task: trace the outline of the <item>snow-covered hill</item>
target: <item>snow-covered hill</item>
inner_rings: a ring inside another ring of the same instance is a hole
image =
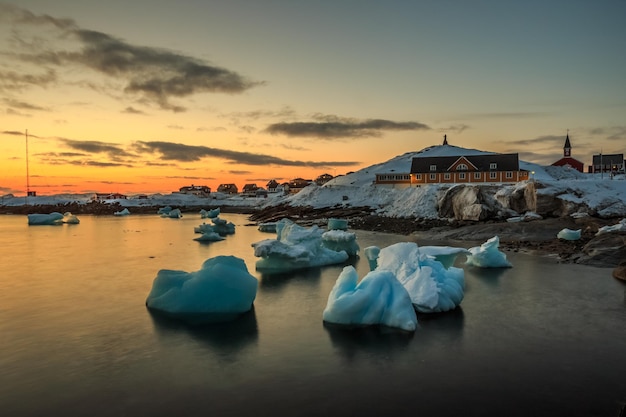
[[[491,154],[483,151],[447,145],[427,147],[419,152],[409,152],[386,161],[334,179],[322,186],[312,185],[306,187],[297,194],[285,196],[270,193],[268,198],[247,198],[240,196],[231,196],[215,193],[209,199],[176,193],[152,195],[147,199],[114,200],[132,211],[132,207],[165,205],[218,207],[232,206],[261,208],[285,203],[295,206],[309,206],[317,208],[332,207],[372,207],[381,215],[393,217],[409,217],[436,218],[440,216],[438,208],[442,196],[451,185],[431,185],[409,188],[394,188],[375,186],[374,180],[377,173],[409,173],[413,158],[436,156],[453,156]],[[503,201],[516,194],[524,194],[524,189],[530,185],[540,204],[546,206],[548,197],[557,198],[560,209],[549,209],[559,213],[578,211],[587,211],[607,217],[626,216],[626,178],[622,175],[611,179],[607,176],[584,174],[569,168],[546,166],[520,161],[520,168],[531,172],[531,180],[513,185],[489,186],[485,188],[492,192],[494,200]],[[92,194],[29,197],[28,204],[55,204],[67,202],[89,202]],[[3,196],[0,205],[20,205],[25,203],[25,197]]]

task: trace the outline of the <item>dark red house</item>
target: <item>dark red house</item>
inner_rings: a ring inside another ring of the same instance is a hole
[[[563,157],[557,161],[552,164],[552,166],[568,166],[580,172],[584,172],[584,163],[576,159],[571,157],[571,146],[569,136],[569,134],[567,134],[564,145],[563,150]]]

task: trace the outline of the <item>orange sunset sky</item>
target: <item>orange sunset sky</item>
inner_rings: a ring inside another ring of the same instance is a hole
[[[625,0],[587,1],[360,1],[162,1],[22,0],[0,4],[0,194],[24,195],[26,188],[26,129],[28,133],[30,188],[40,194],[103,192],[140,193],[168,193],[188,184],[207,185],[215,190],[220,183],[265,185],[268,181],[344,174],[441,142],[445,133],[451,145],[497,152],[518,152],[522,160],[548,165],[561,157],[564,138],[569,129],[573,157],[589,165],[593,154],[626,152],[626,24]]]

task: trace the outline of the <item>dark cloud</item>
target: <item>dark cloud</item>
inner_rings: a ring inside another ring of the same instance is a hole
[[[25,135],[25,131],[2,131],[2,134],[7,135],[17,136],[21,136],[24,137]],[[35,135],[28,133],[29,138],[39,138],[39,137]]]
[[[474,119],[474,118],[481,119],[520,119],[540,117],[544,117],[552,114],[548,112],[486,112],[484,113],[474,113],[466,115],[466,117]]]
[[[441,132],[452,132],[459,133],[459,134],[466,130],[470,128],[470,126],[465,124],[455,124],[447,127],[438,129]]]
[[[127,164],[123,163],[113,162],[106,162],[90,160],[85,160],[87,161],[69,161],[68,163],[75,165],[84,166],[105,167],[103,168],[110,167],[132,167],[132,165]]]
[[[229,170],[228,173],[234,175],[242,175],[251,174],[251,171],[241,170]]]
[[[15,90],[20,91],[31,86],[38,86],[45,87],[56,82],[57,78],[56,72],[51,69],[47,69],[44,73],[37,74],[19,73],[12,71],[0,71],[0,91],[7,90]]]
[[[105,33],[79,28],[72,19],[58,19],[45,15],[36,15],[26,10],[11,6],[0,6],[3,18],[20,27],[27,25],[45,26],[55,28],[58,36],[64,40],[73,39],[79,44],[77,50],[51,46],[53,39],[42,46],[21,50],[17,53],[5,54],[21,61],[33,63],[47,68],[73,65],[94,70],[124,83],[123,91],[128,94],[138,95],[146,102],[174,112],[185,111],[184,107],[170,103],[172,97],[181,98],[200,93],[218,93],[237,94],[264,83],[252,81],[234,71],[207,63],[197,58],[159,48],[139,46],[131,44]],[[19,77],[17,73],[10,73],[13,87],[37,82],[36,78]],[[38,85],[56,80],[55,72],[49,69]]]
[[[142,111],[129,106],[130,107],[126,107],[122,112],[122,113],[131,114],[145,115],[146,113]]]
[[[268,155],[266,155],[212,148],[203,146],[193,146],[177,143],[157,141],[147,142],[139,141],[134,143],[134,151],[142,153],[159,153],[162,160],[174,160],[184,162],[198,161],[206,157],[210,157],[222,159],[238,164],[259,166],[264,165],[321,167],[344,166],[354,166],[359,164],[359,162],[351,161],[298,161],[288,160]]]
[[[626,126],[612,126],[614,127],[600,128],[589,129],[589,134],[593,136],[600,136],[612,141],[626,141]]]
[[[565,140],[565,136],[557,135],[546,135],[538,137],[527,139],[523,139],[503,142],[510,146],[518,148],[527,146],[531,146],[544,145],[544,147],[553,148],[558,144],[563,145]]]
[[[45,111],[49,111],[49,109],[32,104],[17,100],[9,98],[4,98],[3,100],[6,105],[10,107],[24,110]]]
[[[63,138],[57,138],[60,142],[73,149],[93,154],[94,153],[105,153],[112,157],[132,157],[133,155],[129,153],[118,144],[108,143],[96,141],[82,141]]]
[[[327,115],[315,115],[314,119],[321,120],[314,122],[284,122],[272,124],[267,127],[265,131],[271,134],[283,134],[292,137],[313,137],[323,139],[377,137],[380,136],[382,131],[428,130],[431,128],[424,124],[417,122],[398,122],[382,119],[374,119],[358,120]]]

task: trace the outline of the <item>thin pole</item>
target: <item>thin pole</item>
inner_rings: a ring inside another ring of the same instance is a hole
[[[27,128],[25,132],[26,148],[26,184],[27,188],[26,199],[26,205],[28,201],[28,197],[30,193],[29,178],[29,162],[28,141],[28,131]]]

